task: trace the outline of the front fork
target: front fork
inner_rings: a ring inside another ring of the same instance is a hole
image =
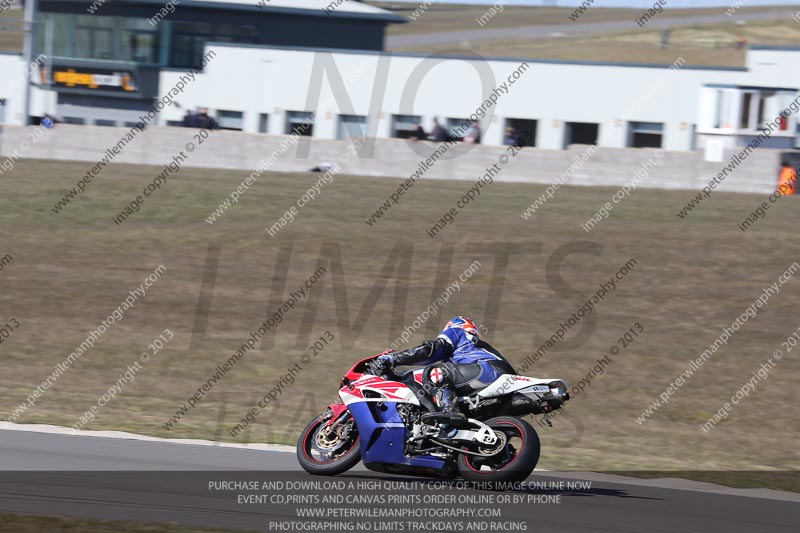
[[[347,406],[343,404],[331,404],[327,407],[332,411],[332,415],[330,419],[325,423],[323,427],[326,431],[330,431],[331,428],[336,426],[340,421],[344,419],[344,416],[348,413]]]

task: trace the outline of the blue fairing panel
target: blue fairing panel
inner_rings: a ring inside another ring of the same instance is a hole
[[[407,457],[404,452],[405,436],[406,430],[397,410],[395,402],[384,402],[380,408],[376,402],[359,402],[349,404],[348,408],[355,420],[360,435],[362,460],[365,464],[374,463],[384,463],[429,468],[444,468],[445,462],[436,457],[424,456]]]

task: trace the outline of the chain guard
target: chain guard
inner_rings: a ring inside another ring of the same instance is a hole
[[[479,426],[479,431],[471,431],[459,430],[447,443],[431,437],[430,441],[446,449],[463,454],[481,457],[491,457],[501,452],[505,447],[508,441],[506,435],[500,431],[495,431],[488,426],[479,421],[473,419],[469,419],[470,424]],[[478,451],[473,451],[450,444],[460,441],[471,447],[476,446]],[[472,437],[468,442],[466,436],[458,436],[463,433],[473,433]]]

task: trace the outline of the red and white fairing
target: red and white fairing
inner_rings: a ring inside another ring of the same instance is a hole
[[[494,397],[519,392],[530,396],[550,393],[559,397],[566,392],[566,385],[562,391],[554,383],[563,383],[562,380],[554,378],[535,378],[524,376],[509,374],[504,374],[499,377],[491,384],[476,394],[483,398]]]
[[[363,377],[340,389],[339,395],[345,405],[355,402],[404,402],[419,405],[419,401],[413,391],[407,386],[398,382],[385,380],[381,377],[363,374]],[[365,394],[369,391],[376,394]]]
[[[359,362],[346,374],[345,378],[349,383],[339,390],[339,395],[344,404],[348,405],[355,402],[405,402],[420,405],[419,401],[414,391],[404,384],[396,381],[392,381],[367,373],[363,373],[356,370],[362,368],[365,362],[374,359],[370,357]],[[423,369],[413,371],[415,381],[421,384]]]
[[[368,373],[362,373],[354,369],[362,367],[363,363],[373,358],[368,358],[356,364],[345,377],[347,384],[339,390],[339,395],[344,404],[348,405],[355,402],[405,402],[420,406],[419,400],[413,390],[401,382],[386,380]],[[497,378],[493,383],[476,393],[479,398],[486,398],[502,396],[518,392],[537,400],[546,394],[559,399],[567,393],[567,387],[562,380],[553,378],[538,378],[509,374],[505,374]],[[423,379],[423,369],[418,369],[413,371],[414,380],[420,384]]]

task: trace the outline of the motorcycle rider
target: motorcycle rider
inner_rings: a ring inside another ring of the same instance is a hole
[[[433,403],[439,411],[422,415],[424,422],[439,422],[451,427],[461,426],[467,418],[460,412],[457,405],[458,393],[470,393],[483,389],[503,374],[516,374],[511,364],[495,349],[479,337],[478,328],[471,319],[458,315],[448,322],[439,336],[414,348],[394,353],[385,354],[377,358],[378,366],[385,369],[401,365],[426,365],[423,374],[423,387],[433,398]]]

